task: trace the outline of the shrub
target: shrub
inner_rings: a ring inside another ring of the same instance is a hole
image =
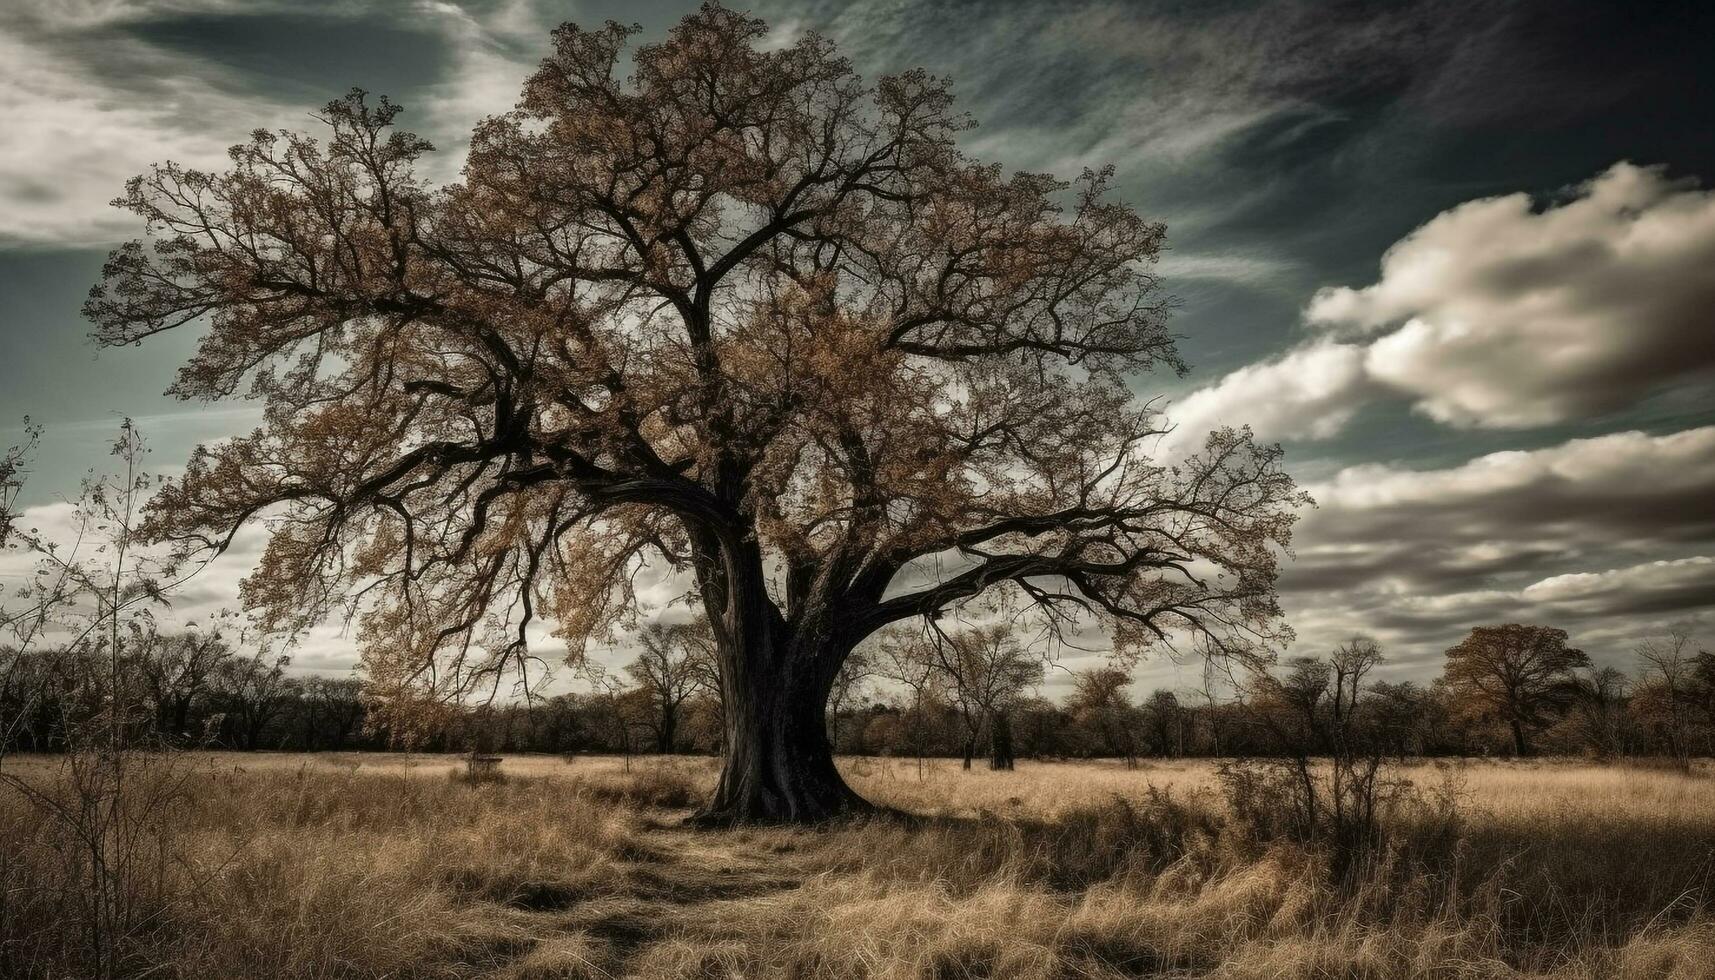
[[[1348,882],[1366,862],[1378,856],[1389,845],[1387,829],[1410,812],[1440,824],[1456,824],[1456,798],[1444,795],[1424,796],[1410,780],[1383,768],[1379,755],[1355,756],[1337,755],[1325,761],[1301,757],[1223,762],[1216,768],[1235,830],[1244,838],[1259,843],[1287,840],[1311,846],[1323,852],[1336,879]]]

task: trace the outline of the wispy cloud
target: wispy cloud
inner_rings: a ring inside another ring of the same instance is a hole
[[[25,0],[0,25],[0,175],[0,245],[102,245],[137,235],[136,221],[108,206],[128,178],[163,160],[214,170],[226,164],[225,149],[258,128],[313,129],[317,98],[331,97],[361,79],[328,78],[313,88],[286,87],[262,65],[201,55],[192,47],[159,43],[154,26],[243,24],[263,17],[326,18],[332,30],[358,34],[397,19],[401,9],[391,4],[236,3],[229,0],[165,0],[155,3],[54,3]],[[443,39],[450,62],[405,120],[445,149],[426,164],[441,180],[456,176],[470,129],[481,116],[510,109],[526,72],[547,42],[547,25],[531,3],[501,3],[472,11],[450,2],[412,3],[404,24]]]
[[[0,243],[88,244],[111,241],[133,231],[132,224],[106,205],[129,178],[156,160],[173,159],[197,166],[217,166],[231,137],[267,120],[269,108],[209,89],[146,46],[117,40],[110,56],[131,66],[130,71],[152,80],[137,92],[89,75],[56,44],[59,34],[22,32],[18,19],[0,29],[0,130],[7,135],[0,142]],[[225,138],[218,134],[224,122],[228,131]]]

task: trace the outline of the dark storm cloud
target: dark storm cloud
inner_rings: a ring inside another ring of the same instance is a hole
[[[309,12],[250,13],[234,11],[174,15],[123,24],[90,42],[97,47],[115,34],[138,39],[179,56],[225,69],[216,82],[232,86],[236,91],[262,93],[279,100],[294,99],[313,105],[355,85],[403,100],[441,80],[450,65],[450,45],[440,33],[414,23],[414,19],[376,12],[330,17]]]
[[[983,123],[972,144],[1015,165],[1064,171],[1069,163],[1116,163],[1146,209],[1170,216],[1227,211],[1268,188],[1229,186],[1267,155],[1267,168],[1276,176],[1326,154],[1366,126],[1375,108],[1401,97],[1443,60],[1459,38],[1460,10],[1423,3],[1376,6],[1274,2],[1261,4],[1145,5],[1111,3],[1004,5],[882,3],[777,8],[775,21],[793,27],[815,26],[831,34],[871,73],[923,64],[954,79],[963,104]]]

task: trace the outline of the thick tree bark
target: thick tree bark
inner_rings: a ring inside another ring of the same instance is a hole
[[[826,692],[810,679],[795,681],[789,673],[770,682],[729,686],[725,706],[726,751],[719,783],[711,800],[693,818],[694,824],[718,826],[746,823],[810,823],[873,811],[873,806],[850,789],[836,768],[826,730],[825,712]]]
[[[1515,756],[1522,758],[1529,754],[1528,743],[1521,723],[1516,717],[1511,720],[1511,728],[1515,749]]]
[[[712,799],[694,815],[691,822],[709,827],[748,823],[811,823],[873,811],[874,807],[849,788],[837,770],[827,732],[826,707],[838,669],[857,641],[843,638],[830,626],[829,606],[800,597],[801,611],[789,625],[769,597],[760,553],[753,541],[716,542],[692,533],[702,560],[699,570],[704,601],[714,630],[721,677],[725,752],[721,776]]]

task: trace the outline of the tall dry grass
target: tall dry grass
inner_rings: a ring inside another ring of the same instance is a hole
[[[474,785],[448,778],[459,762],[442,756],[189,756],[182,805],[145,835],[161,859],[138,863],[135,888],[148,925],[126,935],[117,974],[173,977],[1109,977],[1715,977],[1715,919],[1707,905],[1715,840],[1715,778],[1558,763],[1410,767],[1413,782],[1460,790],[1457,834],[1396,814],[1386,842],[1353,880],[1335,881],[1312,847],[1249,839],[1237,829],[1210,765],[1166,762],[1135,771],[1099,764],[1021,764],[1016,773],[962,772],[950,765],[850,760],[847,774],[870,798],[915,815],[814,830],[759,828],[720,833],[680,830],[676,821],[714,780],[710,760],[639,760],[628,773],[616,759],[511,758],[503,782]],[[77,925],[78,878],[67,873],[54,827],[11,796],[0,801],[0,976],[92,976],[91,961]],[[61,776],[51,760],[29,760],[27,777],[50,789]]]

